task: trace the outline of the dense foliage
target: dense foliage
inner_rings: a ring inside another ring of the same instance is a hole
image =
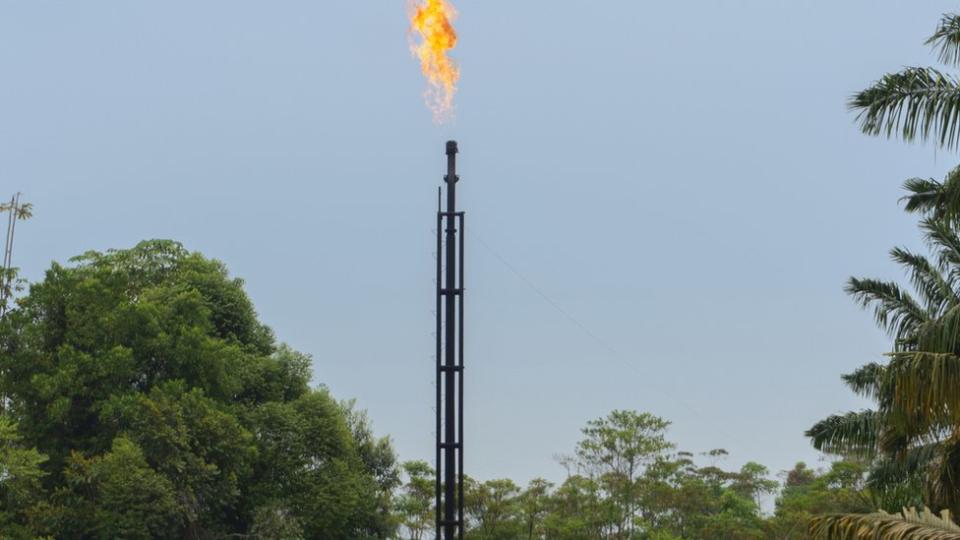
[[[398,480],[390,443],[373,437],[365,417],[348,404],[337,403],[326,391],[309,389],[310,358],[275,342],[272,332],[259,322],[240,281],[229,277],[224,266],[171,242],[153,241],[128,250],[84,254],[65,267],[56,263],[0,321],[4,417],[0,423],[0,526],[4,536],[14,538],[48,535],[58,538],[220,538],[238,534],[266,538],[386,538],[393,533],[387,496]]]
[[[543,479],[534,479],[523,489],[510,479],[465,482],[465,518],[469,529],[465,537],[472,540],[721,539],[803,539],[814,515],[834,511],[870,511],[869,498],[864,492],[864,468],[856,463],[836,462],[826,471],[811,470],[801,463],[787,473],[772,515],[762,512],[763,503],[778,491],[779,483],[770,479],[767,468],[751,462],[732,472],[718,466],[728,455],[721,449],[699,456],[707,465],[698,464],[695,455],[677,451],[666,437],[667,422],[654,416],[630,411],[615,411],[606,417],[589,422],[573,456],[561,459],[569,474],[559,485]],[[415,540],[432,539],[433,499],[433,471],[426,462],[408,462],[403,465],[407,479],[398,499],[397,512],[402,524],[400,538]]]

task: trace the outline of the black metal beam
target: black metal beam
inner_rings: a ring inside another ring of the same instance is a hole
[[[445,177],[447,200],[446,211],[442,211],[438,199],[437,240],[437,333],[436,337],[437,363],[436,427],[437,431],[436,504],[437,540],[463,539],[464,530],[463,503],[463,318],[464,248],[462,234],[465,216],[456,210],[456,185],[459,179],[456,172],[457,142],[450,141],[446,143],[447,173]],[[461,233],[458,241],[458,227]]]

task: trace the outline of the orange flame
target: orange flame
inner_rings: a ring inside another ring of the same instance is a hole
[[[422,72],[426,77],[430,86],[425,95],[427,104],[433,112],[436,123],[442,123],[452,118],[454,97],[460,74],[458,67],[447,53],[457,45],[457,35],[451,23],[457,18],[457,12],[447,0],[418,0],[411,18],[411,25],[420,37],[419,43],[410,45],[414,54],[420,61]]]

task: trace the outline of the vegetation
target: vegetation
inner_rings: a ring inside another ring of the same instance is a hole
[[[926,216],[920,224],[933,255],[931,259],[902,248],[891,250],[891,257],[904,267],[910,279],[911,287],[870,279],[850,279],[847,290],[863,307],[872,307],[878,324],[894,337],[894,348],[887,363],[869,363],[843,379],[852,390],[875,401],[876,409],[831,416],[807,431],[817,449],[851,458],[860,458],[871,462],[869,481],[876,506],[891,511],[924,504],[933,508],[957,511],[960,465],[953,457],[960,449],[956,398],[951,396],[950,386],[960,383],[956,370],[958,364],[957,321],[960,316],[960,235],[954,221],[937,216]]]
[[[0,349],[3,361],[0,383],[8,411],[0,426],[0,519],[4,520],[3,534],[12,539],[46,535],[58,538],[224,538],[232,534],[256,534],[263,538],[385,538],[392,534],[388,495],[399,477],[388,440],[373,438],[367,419],[350,405],[337,403],[325,389],[309,389],[310,358],[278,343],[269,329],[259,322],[239,280],[231,279],[223,266],[170,242],[152,241],[128,250],[82,254],[68,266],[54,265],[0,321]]]
[[[767,468],[752,462],[732,472],[717,465],[728,456],[724,450],[714,450],[698,457],[707,465],[698,464],[695,455],[677,450],[666,438],[667,422],[652,415],[630,411],[614,411],[607,416],[587,423],[573,455],[562,460],[569,473],[559,486],[543,479],[534,479],[523,489],[510,479],[465,482],[465,517],[468,527],[467,538],[479,540],[534,539],[568,540],[607,539],[806,539],[812,516],[828,511],[870,511],[869,497],[864,491],[865,469],[857,464],[836,461],[828,471],[813,471],[801,463],[786,475],[772,516],[761,511],[764,499],[778,492],[779,483],[770,479]],[[397,510],[401,520],[400,538],[422,539],[431,537],[433,512],[433,470],[425,462],[408,462],[403,465],[408,479],[398,499]]]
[[[909,278],[909,286],[872,279],[851,278],[846,289],[864,308],[872,308],[878,325],[894,339],[887,362],[869,364],[842,378],[853,391],[874,401],[875,408],[832,416],[814,425],[807,433],[817,449],[865,463],[869,469],[866,484],[871,503],[880,513],[826,515],[815,519],[809,532],[817,538],[956,538],[960,530],[950,519],[960,508],[960,406],[955,389],[960,382],[960,202],[960,169],[953,169],[943,182],[915,177],[907,181],[906,211],[920,215],[920,226],[932,255],[928,258],[900,247],[891,251],[891,258],[904,268]],[[960,124],[957,119],[960,88],[956,79],[933,68],[907,68],[898,73],[889,74],[851,99],[851,108],[858,111],[862,130],[869,134],[898,135],[907,141],[932,139],[941,146],[955,150],[960,139]],[[955,67],[960,65],[960,15],[945,15],[928,43],[939,51],[939,60]],[[927,508],[942,511],[939,518]]]
[[[66,265],[54,264],[0,320],[0,383],[5,409],[0,418],[0,538],[243,538],[276,539],[433,538],[434,474],[430,464],[414,461],[398,464],[389,439],[374,437],[368,416],[351,401],[337,402],[324,388],[309,388],[310,358],[276,342],[271,331],[259,322],[240,280],[230,277],[223,265],[168,241],[148,241],[127,250],[85,253]],[[559,485],[539,478],[522,487],[510,479],[465,482],[465,510],[471,539],[552,539],[801,538],[811,517],[822,510],[867,510],[862,467],[840,462],[827,471],[812,471],[801,464],[787,475],[772,516],[760,510],[779,490],[765,467],[752,462],[735,471],[719,467],[727,452],[720,449],[698,457],[677,450],[667,436],[669,422],[644,412],[614,411],[607,416],[587,423],[572,455],[562,460],[568,476]]]
[[[944,510],[940,517],[925,509],[920,512],[912,508],[894,515],[881,512],[875,514],[823,516],[815,519],[811,531],[813,538],[821,539],[853,540],[883,538],[896,538],[918,540],[960,540],[960,527],[953,523],[949,511]]]

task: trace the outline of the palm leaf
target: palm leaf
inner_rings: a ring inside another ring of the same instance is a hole
[[[865,484],[878,507],[890,511],[909,506],[924,505],[923,494],[924,490],[925,472],[931,468],[931,464],[938,455],[939,447],[936,443],[911,448],[899,457],[884,456],[872,462]]]
[[[860,367],[852,373],[840,376],[842,379],[852,391],[861,396],[870,399],[878,399],[880,395],[882,387],[882,383],[885,379],[886,366],[873,362]]]
[[[889,514],[882,512],[871,514],[844,514],[820,516],[813,519],[810,526],[810,537],[815,539],[832,540],[960,540],[960,529],[951,519],[949,511],[945,510],[938,516],[926,508],[919,512],[911,508],[899,514]]]
[[[953,14],[945,14],[942,18],[935,33],[926,41],[926,45],[930,45],[939,50],[938,55],[940,61],[946,64],[955,65],[960,64],[960,16]]]
[[[910,213],[932,213],[939,212],[943,205],[945,192],[944,184],[932,178],[927,179],[921,178],[910,178],[904,184],[904,189],[910,193],[900,199],[905,202],[905,210]]]
[[[929,318],[936,318],[946,311],[950,306],[960,303],[949,282],[940,272],[940,268],[929,261],[926,257],[915,254],[904,248],[894,248],[891,252],[891,258],[907,270],[912,284],[924,303]],[[955,236],[951,235],[952,240],[956,240]]]
[[[938,220],[945,217],[954,220],[960,216],[960,167],[956,167],[947,173],[943,182],[932,179],[914,178],[905,181],[904,188],[909,194],[900,199],[905,202],[905,211],[912,213],[919,213]]]
[[[867,410],[852,412],[842,415],[833,415],[819,422],[809,429],[804,435],[812,439],[813,446],[818,450],[826,453],[870,457],[875,454],[877,446],[877,436],[879,428],[879,420],[876,411]]]
[[[919,351],[892,353],[893,359],[890,365],[889,376],[893,384],[892,407],[910,418],[903,426],[908,434],[915,436],[923,436],[938,426],[948,425],[960,419],[960,357],[952,353],[938,353]]]
[[[895,283],[869,279],[850,278],[845,289],[863,309],[873,305],[875,318],[878,324],[897,339],[909,339],[921,325],[929,321],[929,316],[910,294],[904,291]]]
[[[883,135],[891,137],[898,133],[905,141],[934,139],[941,145],[951,149],[956,147],[958,122],[960,118],[960,86],[955,78],[931,68],[911,67],[898,73],[888,74],[868,88],[854,95],[849,102],[850,109],[859,112],[857,119],[863,132],[872,135]]]

